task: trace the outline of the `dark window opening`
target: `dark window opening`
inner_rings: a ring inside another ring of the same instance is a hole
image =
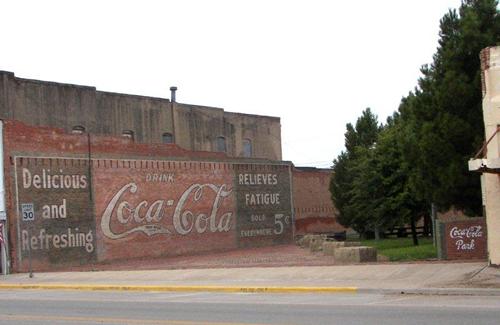
[[[246,157],[252,157],[252,144],[251,140],[247,139],[244,139],[243,142],[243,156]]]
[[[170,133],[163,133],[162,138],[162,143],[166,144],[170,144],[174,142],[173,139],[173,135]]]
[[[216,138],[216,151],[221,152],[226,152],[226,139],[222,136],[220,136]]]
[[[131,130],[125,130],[122,132],[122,136],[126,138],[130,138],[128,139],[134,140],[134,132]]]
[[[72,133],[77,134],[83,134],[85,131],[85,127],[80,125],[79,125],[72,127]]]

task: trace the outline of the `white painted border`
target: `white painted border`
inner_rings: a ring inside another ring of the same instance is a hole
[[[0,210],[3,216],[4,217],[0,220],[3,224],[2,231],[3,243],[0,250],[2,267],[2,271],[3,275],[9,274],[9,265],[10,265],[8,253],[8,244],[9,240],[8,235],[8,220],[5,201],[5,188],[4,161],[4,148],[3,143],[4,139],[3,134],[3,122],[4,121],[0,120]]]
[[[15,193],[16,197],[17,225],[17,231],[18,251],[18,258],[20,264],[22,260],[21,242],[20,221],[20,214],[18,185],[17,160],[15,156],[14,158],[14,168],[15,178],[14,176],[15,182]]]

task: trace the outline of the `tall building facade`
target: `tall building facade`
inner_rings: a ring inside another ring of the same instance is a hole
[[[57,127],[62,128],[69,132],[87,132],[95,134],[131,137],[136,142],[149,144],[162,143],[174,143],[187,150],[198,151],[217,151],[224,152],[230,157],[261,158],[271,160],[282,160],[280,118],[274,117],[227,112],[220,108],[178,103],[169,99],[141,96],[100,91],[93,87],[18,78],[12,72],[0,71],[0,119],[18,120],[31,125]]]

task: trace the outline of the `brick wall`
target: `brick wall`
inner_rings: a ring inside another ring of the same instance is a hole
[[[467,220],[446,222],[440,222],[438,232],[439,239],[438,240],[438,254],[441,259],[455,260],[474,259],[487,259],[487,238],[486,223],[484,218],[471,218]]]
[[[58,129],[27,126],[19,122],[4,121],[4,151],[9,227],[9,252],[13,271],[26,271],[28,267],[28,256],[31,252],[34,270],[67,269],[74,266],[136,258],[193,254],[247,247],[288,243],[292,242],[291,180],[290,164],[228,158],[220,153],[186,151],[174,145],[159,145],[137,144],[128,139],[71,134],[67,134]],[[35,215],[34,221],[23,221],[22,208],[25,203],[33,203]]]
[[[338,232],[347,230],[337,222],[335,216],[336,211],[331,199],[329,188],[331,170],[326,169],[306,168],[298,168],[293,168],[293,199],[294,205],[296,234],[315,233],[323,233]]]
[[[486,71],[490,68],[490,49],[492,48],[485,48],[480,52],[481,72],[481,80],[482,92],[483,98],[486,94],[486,90],[487,92],[486,85],[486,79],[485,75]]]

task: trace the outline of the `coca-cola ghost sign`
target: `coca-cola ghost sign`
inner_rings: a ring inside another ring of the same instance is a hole
[[[99,166],[93,168],[93,178],[98,246],[98,260],[125,259],[139,257],[148,257],[180,255],[238,248],[289,243],[293,239],[290,188],[290,173],[289,166],[264,166],[192,163],[188,164],[173,162],[168,164],[150,163],[147,168]]]
[[[198,233],[213,232],[226,232],[230,230],[232,225],[231,220],[234,212],[219,213],[219,207],[222,201],[228,197],[232,191],[224,184],[220,185],[208,184],[194,184],[188,187],[177,201],[168,198],[160,199],[150,202],[146,199],[141,200],[138,204],[134,205],[124,198],[125,192],[141,197],[138,185],[132,182],[125,185],[116,193],[108,204],[101,218],[101,229],[104,235],[111,239],[120,239],[135,233],[143,233],[149,236],[157,234],[170,234],[174,231],[181,235],[186,235],[194,231]],[[211,206],[207,209],[201,209],[195,212],[186,207],[186,202],[202,202],[204,198],[204,192],[216,193],[212,197]],[[112,230],[112,224],[113,219],[125,227],[120,231]],[[175,205],[173,215],[167,215],[165,207]]]

